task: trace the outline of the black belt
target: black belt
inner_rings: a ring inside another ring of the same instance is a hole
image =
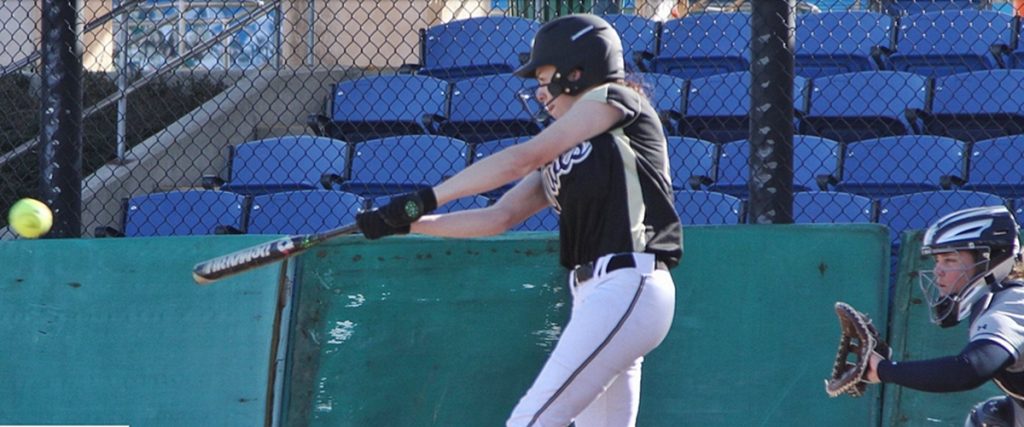
[[[612,256],[609,260],[605,269],[605,273],[609,273],[613,271],[625,268],[632,268],[636,267],[635,259],[632,253],[620,253]],[[575,280],[577,284],[582,283],[594,277],[595,271],[595,264],[593,261],[579,265],[573,269]],[[659,270],[668,270],[667,264],[660,260],[655,260],[655,268]]]

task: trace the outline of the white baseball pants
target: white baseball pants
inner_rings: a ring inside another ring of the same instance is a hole
[[[594,277],[577,285],[573,273],[569,279],[573,295],[573,305],[570,319],[553,351],[533,384],[515,408],[507,422],[508,427],[565,427],[575,420],[576,427],[634,427],[639,406],[641,369],[644,355],[659,345],[668,333],[674,315],[675,297],[674,284],[669,271],[656,269],[653,254],[633,253],[636,267],[605,272],[608,255],[595,262]]]

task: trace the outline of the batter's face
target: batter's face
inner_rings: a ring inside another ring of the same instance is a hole
[[[556,67],[551,65],[545,65],[537,68],[536,75],[539,85],[535,95],[537,100],[544,105],[548,113],[556,119],[559,118],[567,112],[575,102],[578,97],[565,94],[556,97],[549,91],[548,87],[556,71]]]
[[[946,296],[952,294],[957,293],[964,289],[974,276],[977,268],[977,264],[972,254],[967,251],[957,251],[948,253],[940,253],[935,255],[935,266],[933,270],[935,281],[939,288],[942,296]]]

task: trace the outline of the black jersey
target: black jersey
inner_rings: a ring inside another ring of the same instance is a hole
[[[621,252],[650,252],[671,267],[677,265],[682,254],[682,227],[674,209],[666,140],[658,116],[649,102],[634,90],[618,84],[604,84],[585,93],[580,99],[606,103],[621,110],[625,117],[610,130],[572,148],[542,168],[545,193],[560,216],[561,264],[569,268],[595,260],[605,254]]]

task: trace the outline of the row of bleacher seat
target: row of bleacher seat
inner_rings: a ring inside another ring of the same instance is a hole
[[[352,222],[356,213],[366,207],[366,201],[353,193],[328,190],[301,190],[250,196],[218,190],[189,189],[140,195],[125,200],[121,229],[105,228],[97,230],[97,235],[121,235],[130,237],[217,234],[302,234],[322,231]],[[876,199],[849,193],[825,191],[811,191],[794,193],[794,223],[879,223],[889,226],[894,244],[902,230],[923,228],[930,219],[966,207],[1004,204],[1014,209],[1019,220],[1024,219],[1024,198],[1008,199],[982,192],[941,190],[920,192]],[[683,225],[726,225],[745,223],[746,200],[728,194],[702,190],[681,190],[674,193],[674,203]],[[511,231],[553,231],[558,229],[558,217],[549,207],[515,227]],[[439,208],[441,213],[488,206],[493,200],[481,195],[457,200]]]
[[[794,86],[795,127],[798,133],[816,135],[843,142],[893,135],[920,134],[948,136],[968,142],[1024,133],[1024,70],[990,70],[969,72],[933,78],[906,72],[882,71],[865,71],[833,75],[811,79],[795,78]],[[718,143],[743,138],[749,133],[750,77],[748,71],[717,75],[678,83],[684,88],[678,113],[662,110],[661,115],[674,118],[675,123],[667,126],[668,133],[704,138]],[[659,100],[655,94],[660,109],[674,101]]]
[[[1018,159],[1024,158],[1024,134],[981,141],[970,144],[950,138],[924,135],[909,135],[871,139],[844,144],[815,136],[794,135],[794,191],[833,190],[853,193],[875,198],[920,191],[959,188],[990,193],[1009,198],[1024,197],[1024,167]],[[679,142],[681,147],[693,147],[689,152],[699,154],[670,158],[675,166],[673,184],[678,188],[704,188],[743,197],[747,194],[749,140],[741,140],[720,144],[683,137]],[[686,149],[676,148],[676,153],[685,153]]]
[[[975,70],[999,68],[1024,68],[1024,44],[1020,40],[1020,20],[1011,15],[989,10],[961,9],[919,13],[897,16],[873,12],[841,12],[805,13],[797,16],[794,50],[797,74],[810,78],[846,72],[884,69],[911,72],[932,76]],[[679,19],[661,22],[634,15],[608,15],[604,16],[620,34],[628,66],[632,71],[650,71],[690,78],[750,69],[750,13],[698,13]],[[420,64],[408,64],[405,68],[420,74],[451,80],[510,72],[522,62],[540,25],[537,21],[517,17],[489,16],[447,22],[420,31]]]
[[[483,157],[524,141],[530,137],[516,137],[473,144],[447,137],[428,135],[406,135],[352,143],[321,137],[302,135],[266,139],[239,144],[230,148],[226,177],[206,177],[202,186],[251,195],[295,190],[336,189],[354,193],[369,200],[436,184]],[[812,135],[795,135],[793,146],[793,187],[795,191],[834,190],[859,194],[874,198],[917,191],[958,188],[989,192],[1008,198],[1024,196],[1024,163],[1013,160],[1024,158],[1024,135],[995,138],[971,144],[945,137],[918,135],[887,137],[844,143]],[[690,137],[668,137],[668,145],[671,175],[675,189],[705,189],[745,197],[747,192],[749,142],[745,139],[719,144]],[[499,191],[487,195],[496,198]]]
[[[979,10],[1002,10],[1008,13],[1012,13],[1013,6],[1012,2],[999,2],[991,0],[881,0],[879,8],[887,13],[895,16],[899,16],[918,13],[968,9]],[[837,6],[844,6],[838,2],[832,4],[832,9],[835,10]],[[846,8],[851,8],[853,4],[846,4]]]
[[[985,70],[931,78],[918,74],[890,71],[863,71],[806,79],[798,77],[794,80],[794,124],[798,133],[817,135],[843,142],[890,135],[921,134],[941,135],[971,141],[1024,133],[1024,70]],[[528,81],[506,74],[473,78],[450,83],[430,77],[407,75],[376,76],[340,82],[334,88],[328,115],[311,115],[308,123],[315,134],[353,142],[402,134],[431,134],[448,136],[472,143],[538,133],[543,125],[520,95]],[[687,80],[662,74],[644,73],[633,76],[647,91],[669,135],[691,136],[716,142],[732,141],[749,135],[751,73],[743,71]]]

